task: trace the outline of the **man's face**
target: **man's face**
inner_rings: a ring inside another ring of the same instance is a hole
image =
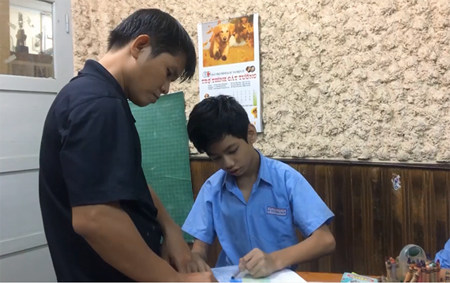
[[[132,59],[127,71],[124,75],[125,79],[125,90],[129,97],[128,98],[135,104],[142,107],[151,103],[155,103],[161,94],[167,94],[170,88],[170,84],[178,78],[185,68],[186,62],[186,56],[182,53],[174,56],[168,53],[163,53],[155,57],[151,57],[151,47],[145,47],[138,52],[139,54]]]

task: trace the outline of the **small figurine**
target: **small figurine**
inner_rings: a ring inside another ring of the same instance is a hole
[[[18,20],[19,28],[16,35],[17,40],[16,43],[15,52],[18,53],[29,53],[28,47],[25,44],[27,37],[23,28],[23,17],[22,13],[19,12],[18,15]]]

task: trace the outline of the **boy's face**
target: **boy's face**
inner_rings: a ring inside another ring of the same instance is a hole
[[[248,143],[244,140],[230,135],[225,136],[223,140],[213,144],[209,148],[207,154],[216,165],[227,172],[237,177],[241,176],[247,172],[252,163],[252,159],[255,155],[255,149],[253,148],[253,144],[256,140],[256,129],[251,123],[249,126],[247,139]]]
[[[151,51],[149,36],[139,36],[134,42],[131,47],[131,58],[127,65],[127,69],[124,73],[125,89],[131,101],[135,104],[142,107],[151,103],[155,103],[161,94],[167,94],[170,88],[170,84],[177,79],[185,68],[186,60],[186,56],[182,53],[175,56],[168,53],[163,53],[155,57],[150,57]]]

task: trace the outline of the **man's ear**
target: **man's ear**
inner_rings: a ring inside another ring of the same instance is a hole
[[[248,143],[252,144],[256,142],[257,138],[257,133],[256,128],[253,124],[249,123],[248,128],[248,135],[247,137]]]
[[[136,60],[145,53],[149,53],[150,45],[150,37],[147,35],[140,35],[136,38],[135,38],[131,44],[130,54],[131,52],[131,54]],[[147,55],[146,58],[148,57]]]

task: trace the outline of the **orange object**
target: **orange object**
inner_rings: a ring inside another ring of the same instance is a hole
[[[412,263],[409,267],[408,273],[406,274],[404,282],[410,282],[413,276],[414,266]]]
[[[418,282],[418,280],[420,276],[420,271],[417,271],[414,275],[412,280],[409,282]]]
[[[257,107],[254,107],[251,111],[251,113],[254,117],[256,120],[257,116]]]

